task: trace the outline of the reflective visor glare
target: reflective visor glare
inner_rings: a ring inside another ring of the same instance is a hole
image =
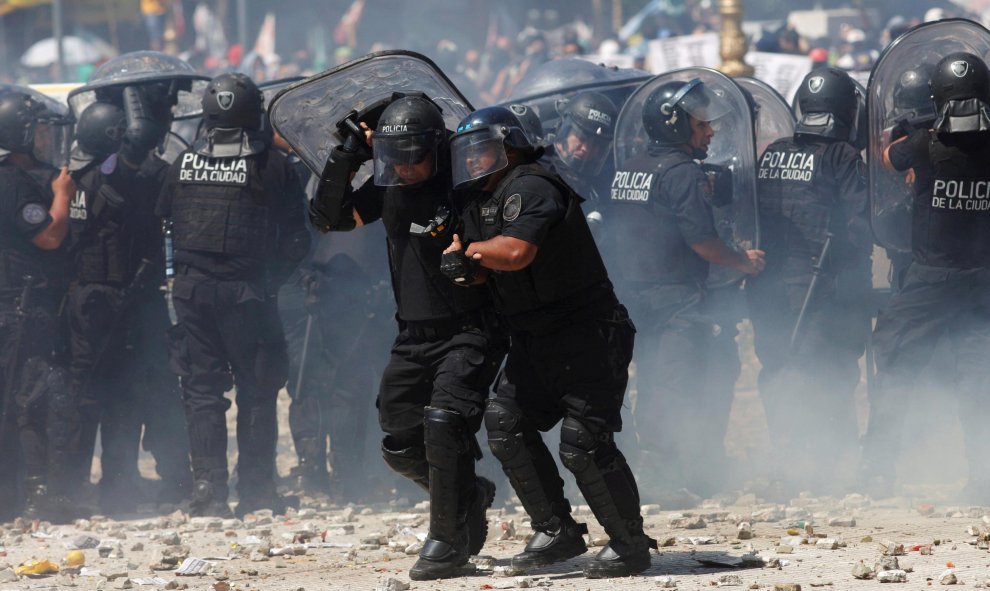
[[[456,187],[473,180],[489,175],[507,166],[508,162],[503,143],[503,139],[499,136],[493,137],[490,133],[470,133],[452,140],[451,151],[453,182]]]
[[[702,85],[692,90],[680,101],[679,105],[694,118],[705,121],[713,121],[731,112],[732,108],[730,103],[722,94],[721,90],[714,91],[706,86]]]

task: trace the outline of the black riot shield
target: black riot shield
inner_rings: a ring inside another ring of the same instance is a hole
[[[556,103],[583,91],[596,91],[608,96],[617,109],[621,109],[624,102],[634,90],[652,77],[651,73],[640,70],[615,68],[576,58],[568,58],[546,62],[530,72],[516,85],[508,99],[502,105],[523,104],[534,109],[539,116],[545,131],[549,133],[556,128],[559,115],[556,108]]]
[[[354,110],[360,119],[373,127],[388,100],[395,92],[422,92],[433,100],[441,109],[448,128],[454,130],[459,122],[474,110],[471,104],[442,71],[429,59],[415,52],[400,50],[390,50],[370,54],[291,85],[277,94],[267,110],[274,129],[284,138],[309,169],[320,175],[331,150],[344,141],[345,135],[338,125]]]
[[[621,110],[616,128],[614,151],[616,170],[622,170],[626,164],[634,160],[641,162],[649,158],[648,149],[650,141],[643,124],[643,112],[647,98],[657,89],[671,82],[698,79],[711,91],[729,104],[729,113],[713,121],[714,133],[704,165],[713,165],[731,173],[731,194],[712,200],[716,226],[719,235],[729,246],[739,250],[756,248],[759,242],[755,174],[756,155],[752,112],[746,97],[738,84],[732,79],[713,69],[693,67],[660,74],[638,88],[627,100]],[[708,282],[711,287],[723,286],[741,280],[743,276],[736,271],[723,267],[712,266]]]
[[[69,93],[68,101],[72,111],[77,116],[90,104],[98,100],[106,100],[110,102],[120,102],[119,97],[125,87],[134,86],[157,85],[153,90],[153,95],[174,100],[172,112],[175,119],[182,119],[192,116],[201,109],[201,97],[210,78],[197,72],[190,64],[176,57],[154,51],[138,51],[124,54],[108,61],[95,70],[85,85],[75,89]]]
[[[911,252],[911,209],[914,192],[907,174],[885,170],[881,155],[888,145],[914,129],[930,128],[935,116],[928,89],[928,80],[936,64],[948,54],[961,51],[970,52],[986,60],[990,57],[990,31],[972,20],[948,19],[923,24],[900,36],[885,49],[874,66],[868,84],[868,111],[869,143],[867,155],[872,223],[875,238],[880,245],[895,251]]]
[[[735,80],[755,101],[756,115],[754,123],[756,148],[754,153],[758,156],[772,143],[782,138],[793,136],[795,123],[795,119],[792,111],[783,97],[773,88],[761,80],[750,77],[736,77]]]
[[[16,92],[26,94],[44,108],[39,110],[35,126],[34,149],[33,153],[36,159],[57,168],[64,166],[68,163],[73,131],[74,120],[66,104],[27,86],[0,84],[0,95],[9,92]]]

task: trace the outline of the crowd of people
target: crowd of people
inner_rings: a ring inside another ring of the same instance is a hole
[[[566,469],[610,540],[583,569],[588,578],[626,577],[648,569],[656,543],[643,528],[642,503],[672,506],[738,488],[723,444],[740,364],[736,330],[743,317],[751,320],[761,369],[759,388],[774,449],[767,498],[786,498],[799,492],[892,494],[904,415],[902,402],[939,348],[949,349],[953,362],[938,372],[957,392],[970,473],[960,498],[985,504],[990,472],[979,454],[986,366],[978,357],[990,340],[986,153],[990,148],[990,31],[971,21],[938,20],[900,34],[969,42],[932,45],[920,64],[888,56],[877,66],[867,94],[839,64],[814,68],[801,80],[792,110],[767,84],[702,68],[644,76],[639,84],[572,89],[558,77],[554,104],[515,102],[473,110],[447,86],[446,73],[472,79],[466,70],[443,71],[413,55],[375,60],[295,85],[271,104],[265,78],[232,71],[209,77],[179,58],[151,50],[106,61],[68,98],[72,113],[23,85],[0,89],[0,370],[3,457],[0,512],[64,522],[96,512],[127,515],[137,508],[139,446],[154,456],[159,506],[222,519],[267,509],[281,515],[299,501],[278,487],[276,397],[284,386],[292,399],[289,419],[298,462],[292,489],[345,502],[374,496],[370,455],[429,496],[430,530],[410,577],[417,581],[451,577],[485,546],[487,514],[505,480],[528,514],[535,534],[511,565],[525,571],[585,554],[587,526],[576,521],[560,466]],[[517,69],[493,69],[495,100],[513,87],[513,76],[538,76],[549,57],[545,35],[528,39]],[[861,450],[853,399],[871,330],[875,348],[876,384]],[[874,247],[885,247],[893,264],[891,296],[871,327]],[[99,431],[101,477],[93,504],[83,498]],[[505,479],[479,471],[481,429]],[[344,100],[311,101],[353,78],[365,85]],[[236,403],[236,470],[228,466],[227,411]],[[631,414],[625,404],[633,362],[637,397]],[[778,49],[797,50],[802,41],[781,30]],[[196,117],[186,144],[176,132],[184,116]],[[417,89],[395,74],[415,70]],[[375,407],[381,435],[366,428]],[[237,506],[228,504],[235,473]]]

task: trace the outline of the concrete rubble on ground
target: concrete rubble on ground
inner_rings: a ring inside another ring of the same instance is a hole
[[[699,589],[713,587],[791,591],[814,588],[869,590],[906,582],[924,585],[964,585],[990,589],[990,510],[973,507],[924,506],[905,499],[877,504],[859,494],[837,499],[804,495],[786,504],[762,504],[759,496],[748,493],[724,500],[709,500],[689,509],[671,513],[656,505],[644,505],[646,532],[661,544],[650,570],[638,577],[608,581],[587,580],[580,574],[585,563],[609,540],[585,506],[575,512],[579,521],[589,524],[589,553],[565,563],[527,573],[512,569],[508,559],[521,550],[533,532],[528,517],[515,502],[489,511],[489,539],[480,557],[473,557],[462,573],[469,576],[425,584],[409,581],[408,571],[428,534],[428,504],[403,500],[372,506],[333,506],[328,500],[305,498],[301,509],[281,516],[263,510],[242,519],[191,518],[180,512],[121,521],[100,516],[61,526],[21,520],[0,525],[0,591],[69,588],[75,591],[126,589],[186,589],[202,591],[296,591],[304,589],[407,591],[550,588],[571,591],[655,588]]]

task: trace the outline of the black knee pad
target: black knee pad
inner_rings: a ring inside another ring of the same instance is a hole
[[[525,444],[526,437],[525,420],[519,407],[513,402],[507,399],[494,398],[489,400],[486,409],[484,419],[485,425],[488,435],[488,443],[493,455],[503,463],[517,456]]]
[[[593,466],[603,467],[615,446],[612,437],[612,433],[604,427],[569,416],[563,420],[561,427],[559,455],[564,466],[574,474],[579,475],[585,472]]]
[[[422,445],[400,449],[390,448],[391,442],[390,437],[386,437],[383,441],[382,448],[383,457],[387,465],[398,474],[407,478],[428,489],[429,485],[429,466],[426,459],[426,452]]]

